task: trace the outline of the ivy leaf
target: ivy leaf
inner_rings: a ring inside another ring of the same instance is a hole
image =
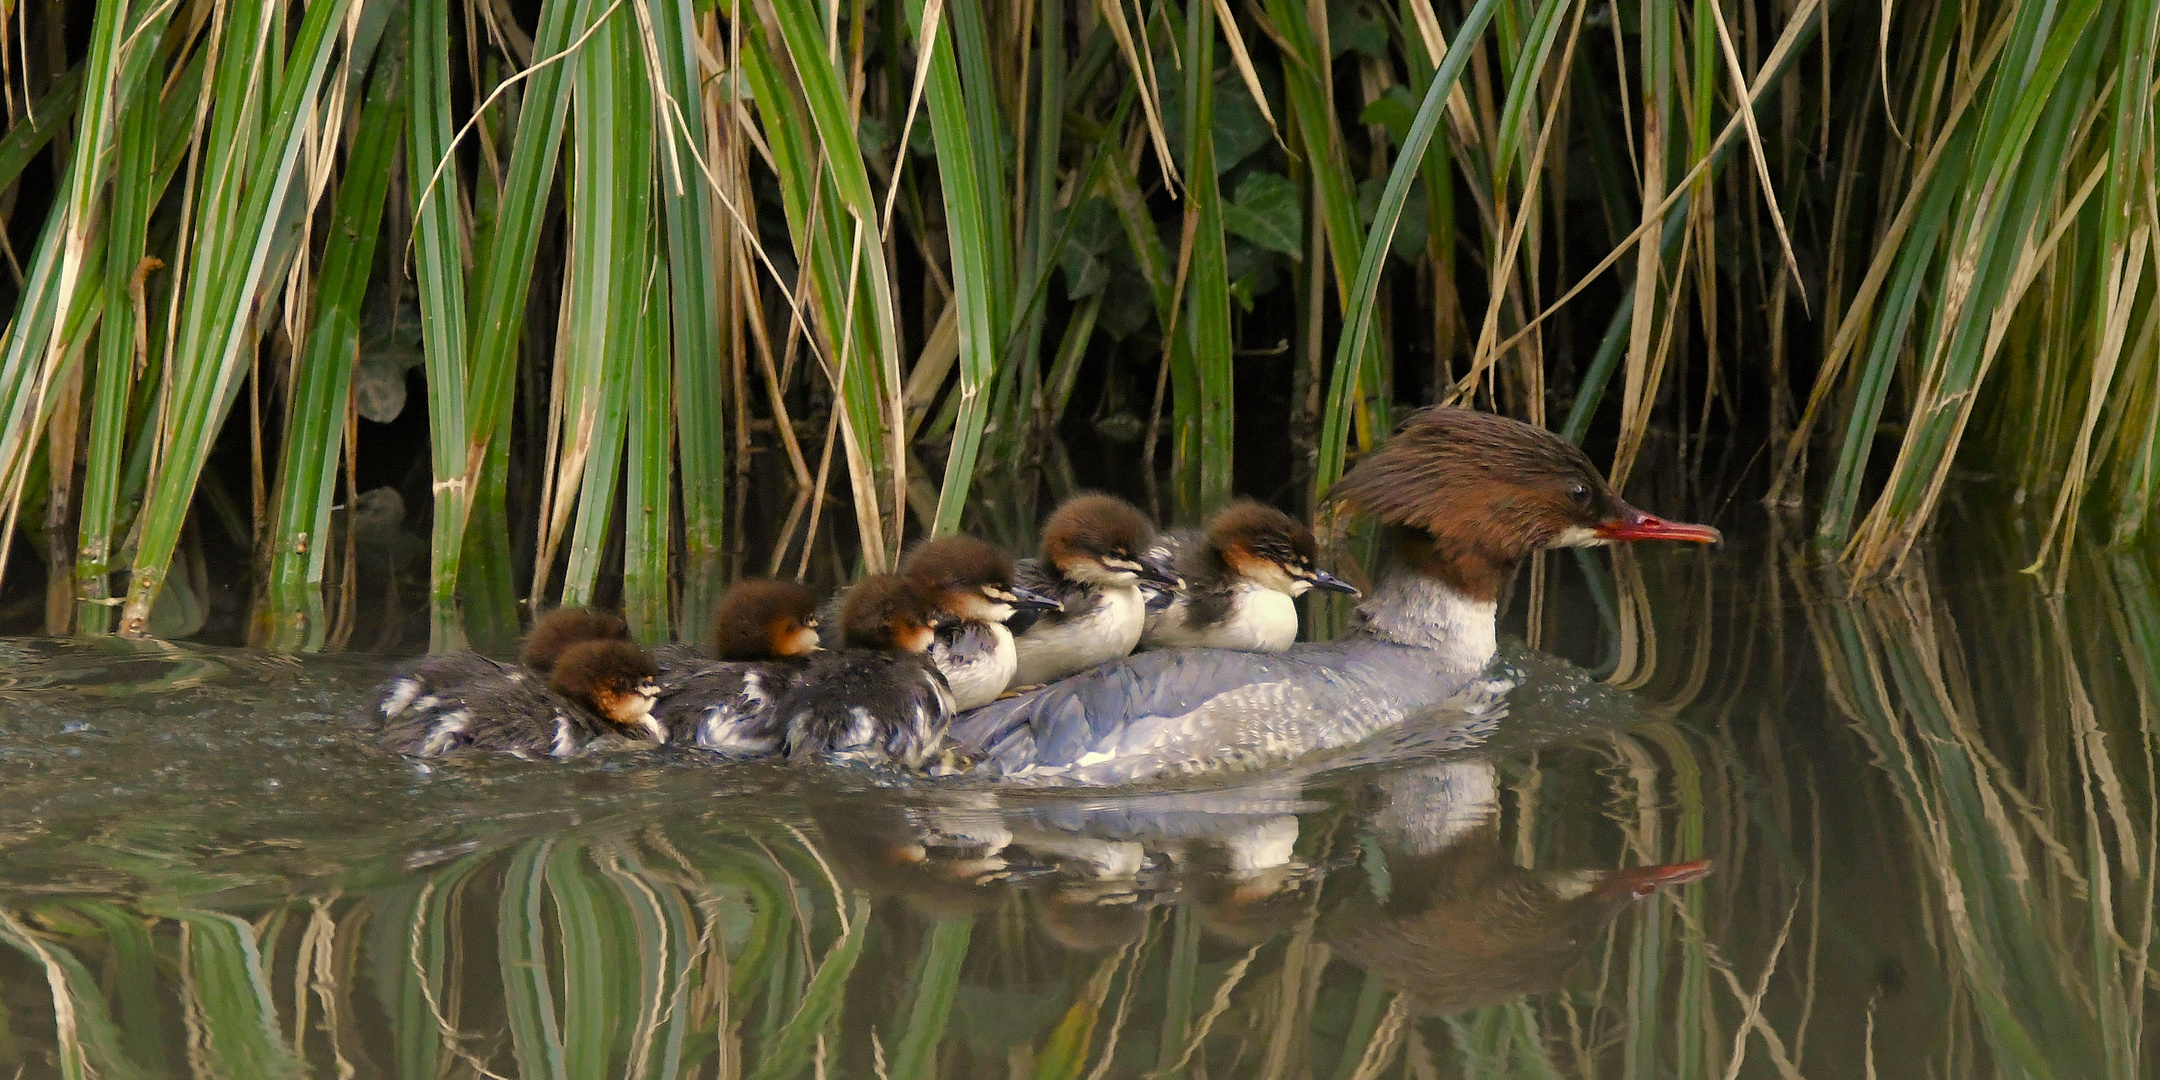
[[[1248,315],[1254,310],[1256,299],[1273,291],[1282,284],[1282,276],[1278,269],[1281,259],[1257,246],[1234,237],[1226,246],[1226,274],[1230,278],[1229,291],[1231,296]]]
[[[1362,111],[1359,118],[1360,122],[1368,125],[1377,124],[1384,126],[1393,144],[1400,147],[1414,121],[1416,112],[1420,104],[1402,84],[1396,84],[1389,87]]]
[[[1424,253],[1429,220],[1429,208],[1423,193],[1423,184],[1421,180],[1414,183],[1401,212],[1390,248],[1391,255],[1414,264]],[[1361,223],[1370,228],[1386,183],[1385,178],[1372,178],[1361,182],[1358,189],[1358,207]]]
[[[867,157],[880,158],[892,140],[892,131],[883,121],[872,115],[866,113],[858,119],[856,128],[858,147]]]
[[[1122,259],[1116,273],[1111,274],[1103,291],[1103,299],[1095,329],[1115,341],[1122,342],[1152,321],[1156,313],[1154,295],[1136,265]]]
[[[1100,292],[1110,278],[1110,269],[1105,256],[1116,244],[1119,237],[1118,224],[1108,201],[1094,197],[1071,210],[1070,228],[1058,256],[1068,298],[1077,300]]]
[[[1214,91],[1213,126],[1216,172],[1220,176],[1269,143],[1270,135],[1266,120],[1241,79],[1234,76],[1218,80]]]
[[[1234,198],[1223,207],[1223,224],[1228,231],[1259,246],[1302,260],[1303,212],[1296,186],[1283,175],[1254,171],[1238,184]]]
[[[1234,69],[1226,67],[1217,71],[1213,91],[1211,133],[1214,141],[1215,167],[1219,177],[1268,144],[1272,138],[1266,119]],[[1166,138],[1181,164],[1188,159],[1184,127],[1183,87],[1181,78],[1168,78],[1162,83],[1161,102]]]
[[[1354,50],[1368,57],[1383,59],[1387,56],[1387,29],[1364,5],[1343,3],[1331,7],[1328,20],[1332,58],[1341,56],[1345,51]]]

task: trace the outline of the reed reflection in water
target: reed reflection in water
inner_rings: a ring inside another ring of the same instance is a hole
[[[1138,795],[858,791],[769,807],[741,797],[526,828],[378,867],[293,879],[289,900],[237,899],[138,871],[137,891],[17,890],[0,909],[0,1063],[27,1076],[1096,1077],[1978,1076],[2141,1077],[2160,1065],[2142,1025],[2155,994],[2153,693],[2160,670],[2160,588],[2149,560],[2096,555],[2077,562],[2064,598],[1995,568],[1916,569],[1887,589],[1862,591],[1762,552],[1617,563],[1586,580],[1611,622],[1591,632],[1557,612],[1594,609],[1572,564],[1543,567],[1525,591],[1555,598],[1527,624],[1546,647],[1597,660],[1628,696],[1564,678],[1525,688],[1485,744],[1223,788]]]

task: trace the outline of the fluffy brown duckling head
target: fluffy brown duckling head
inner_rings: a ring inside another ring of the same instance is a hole
[[[1092,585],[1131,585],[1145,577],[1173,587],[1177,583],[1175,573],[1151,560],[1148,553],[1156,533],[1148,518],[1129,503],[1109,495],[1090,493],[1073,497],[1060,506],[1045,523],[1041,548],[1043,561],[1069,580]]]
[[[551,671],[567,648],[584,641],[618,640],[627,641],[630,636],[626,622],[615,615],[583,607],[569,607],[546,612],[538,617],[525,639],[521,649],[521,662],[531,669],[544,674]]]
[[[615,725],[626,736],[666,742],[667,730],[650,713],[659,692],[656,680],[659,669],[651,656],[634,642],[615,640],[582,641],[564,650],[555,664],[549,680],[550,687]]]
[[[1434,406],[1415,411],[1391,438],[1357,464],[1329,493],[1328,500],[1369,514],[1398,529],[1398,553],[1413,570],[1439,579],[1467,597],[1492,602],[1516,564],[1535,550],[1656,539],[1714,543],[1722,538],[1716,528],[1659,519],[1624,502],[1581,449],[1545,429],[1486,412]]]
[[[1320,569],[1318,546],[1311,528],[1282,511],[1247,498],[1230,504],[1210,519],[1206,542],[1209,555],[1237,576],[1294,597],[1316,588],[1358,595],[1356,587]]]
[[[932,645],[941,616],[936,592],[900,575],[870,575],[850,589],[842,614],[842,640],[847,647],[918,653],[926,652]]]
[[[1004,550],[993,544],[960,534],[923,541],[911,550],[900,566],[900,575],[935,593],[941,611],[956,619],[1001,623],[1011,618],[1022,607],[1057,607],[1057,602],[1014,584],[1014,562]]]
[[[816,591],[798,582],[762,579],[737,582],[724,595],[716,608],[714,654],[718,659],[730,661],[757,661],[804,656],[819,649]]]

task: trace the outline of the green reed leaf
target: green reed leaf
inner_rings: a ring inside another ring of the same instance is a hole
[[[267,256],[281,207],[289,190],[304,136],[302,118],[310,115],[347,0],[326,0],[307,9],[259,127],[236,114],[254,115],[246,105],[255,49],[271,47],[246,11],[236,7],[222,30],[228,52],[212,85],[219,105],[211,115],[213,160],[200,188],[206,208],[192,245],[181,335],[169,362],[174,386],[163,434],[169,453],[151,480],[121,630],[131,637],[147,633],[151,605],[163,586],[183,522],[217,427],[229,410],[253,335],[245,314],[268,270]],[[0,359],[0,384],[6,383],[6,362]]]

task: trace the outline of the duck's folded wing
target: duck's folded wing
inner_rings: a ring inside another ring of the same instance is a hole
[[[649,651],[659,669],[658,683],[663,695],[679,688],[709,669],[719,666],[719,662],[712,659],[695,646],[685,643],[664,643],[654,647]]]
[[[1318,713],[1318,703],[1309,701],[1311,678],[1328,678],[1309,658],[1212,649],[1170,649],[1133,656],[1087,671],[1025,695],[995,702],[961,715],[952,726],[952,739],[988,773],[1050,775],[1078,782],[1114,782],[1170,772],[1196,771],[1200,758],[1247,741],[1236,735],[1236,714],[1259,710],[1278,717]]]
[[[951,735],[957,749],[975,759],[979,772],[1024,782],[1095,785],[1121,784],[1161,777],[1259,768],[1310,753],[1349,746],[1450,699],[1467,680],[1437,667],[1433,651],[1354,635],[1338,641],[1300,644],[1275,654],[1204,648],[1173,648],[1126,657],[1020,696],[991,703],[956,718]]]
[[[379,687],[365,716],[368,726],[378,731],[406,719],[408,714],[418,715],[436,711],[446,698],[453,697],[466,688],[487,681],[512,681],[522,673],[517,666],[500,662],[469,652],[454,652],[423,657],[401,666]]]
[[[500,752],[530,757],[566,758],[579,752],[604,733],[598,721],[529,676],[491,683],[437,700],[429,709],[412,708],[386,725],[381,736],[384,745],[395,752],[420,757],[440,757],[463,751]]]

